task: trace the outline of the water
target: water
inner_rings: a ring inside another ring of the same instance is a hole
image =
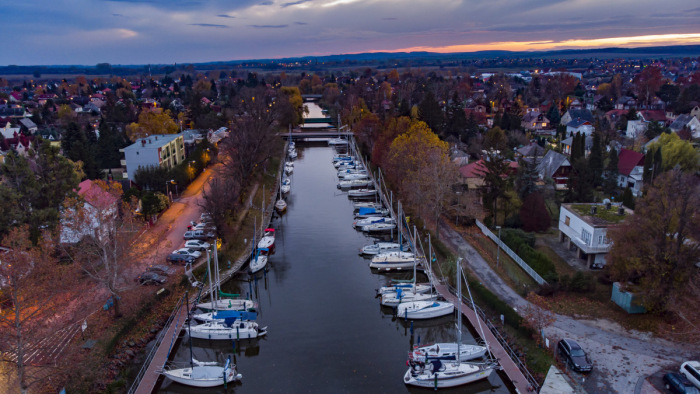
[[[304,105],[308,110],[308,114],[304,113],[304,119],[315,118],[328,118],[329,122],[331,120],[323,111],[321,107],[315,102],[305,102]],[[304,128],[310,129],[311,128],[325,128],[333,126],[329,123],[307,123],[309,124],[304,124]]]
[[[233,342],[197,340],[193,342],[194,357],[201,361],[223,360],[229,355],[235,355],[242,382],[227,387],[228,392],[243,393],[382,393],[427,392],[423,389],[409,388],[403,384],[407,354],[419,337],[421,342],[454,341],[456,337],[454,316],[414,323],[414,334],[412,338],[409,323],[393,318],[391,309],[380,308],[375,289],[387,284],[393,278],[411,278],[413,272],[389,275],[373,273],[368,266],[369,261],[358,255],[358,248],[374,240],[352,229],[352,204],[345,194],[336,189],[336,171],[330,162],[335,151],[330,147],[296,144],[300,155],[296,161],[286,215],[273,220],[272,226],[276,229],[276,253],[270,257],[269,271],[248,282],[248,274],[243,274],[227,284],[224,291],[246,294],[252,290],[259,303],[259,325],[268,327],[268,335],[262,339],[238,341],[235,354]],[[474,393],[510,393],[500,375],[494,373],[486,380],[445,392]],[[196,389],[165,381],[160,393],[180,393],[223,392],[225,388]],[[174,361],[185,362],[189,360],[188,340],[184,339],[177,351]],[[462,336],[465,342],[475,343],[465,325]]]

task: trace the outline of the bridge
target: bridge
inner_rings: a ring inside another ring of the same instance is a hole
[[[332,118],[329,117],[325,118],[304,118],[304,124],[320,124],[324,123],[335,124],[335,120]]]
[[[342,137],[347,138],[353,135],[352,131],[343,130],[339,131],[334,128],[330,129],[312,129],[308,129],[291,133],[291,140],[301,140],[311,138],[335,138]],[[290,135],[289,133],[278,133],[277,135],[285,139],[289,139]]]
[[[314,101],[322,98],[322,94],[301,94],[303,101]]]

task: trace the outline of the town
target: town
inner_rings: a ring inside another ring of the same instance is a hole
[[[569,58],[392,59],[345,62],[341,60],[158,66],[129,70],[103,63],[66,74],[46,67],[31,74],[3,74],[0,79],[0,192],[2,199],[0,222],[0,351],[6,392],[180,392],[170,375],[153,373],[148,367],[181,357],[193,371],[191,337],[202,324],[187,328],[188,310],[216,311],[216,299],[241,301],[238,310],[257,311],[259,324],[237,315],[236,323],[265,339],[262,345],[232,342],[239,373],[213,379],[232,390],[261,392],[270,381],[244,372],[249,347],[274,353],[272,337],[290,329],[265,323],[275,311],[260,294],[282,281],[283,256],[292,255],[293,222],[302,216],[308,225],[324,222],[321,200],[340,196],[309,191],[327,180],[313,159],[329,153],[344,173],[336,188],[366,199],[355,208],[396,221],[384,227],[357,225],[370,240],[373,230],[384,235],[375,242],[398,242],[398,258],[407,240],[411,253],[403,274],[371,274],[386,287],[395,279],[413,279],[419,259],[422,277],[473,323],[473,336],[504,355],[477,365],[500,370],[474,392],[666,392],[684,384],[700,387],[698,354],[700,233],[700,57],[594,57]],[[414,321],[398,331],[422,344]],[[302,212],[302,189],[317,208]],[[522,380],[513,379],[504,359],[511,361]],[[231,278],[235,298],[219,287]],[[476,308],[461,299],[468,285]],[[437,333],[416,323],[425,340]],[[392,321],[409,320],[406,312],[395,312]],[[391,356],[405,370],[405,353]],[[399,376],[383,376],[403,387],[411,372],[402,383]],[[444,327],[454,327],[453,308]],[[264,236],[270,242],[255,253]],[[467,280],[454,280],[461,269]],[[358,386],[345,391],[373,391]]]

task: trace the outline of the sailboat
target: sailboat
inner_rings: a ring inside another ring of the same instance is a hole
[[[170,379],[181,384],[194,387],[215,387],[242,379],[242,375],[236,372],[236,365],[232,363],[230,357],[223,366],[216,362],[201,362],[193,358],[192,349],[192,336],[189,337],[190,345],[190,360],[189,367],[176,368],[172,364],[164,366],[159,372]],[[189,301],[186,305],[188,316],[188,330],[191,330],[189,315]]]
[[[438,294],[432,292],[432,285],[430,293],[420,293],[416,291],[417,269],[417,261],[414,257],[413,264],[413,276],[412,283],[413,287],[409,290],[405,290],[402,288],[397,288],[395,292],[386,293],[381,295],[380,305],[391,307],[398,307],[398,305],[404,302],[429,301],[434,301],[438,299]]]
[[[208,302],[203,302],[197,303],[197,307],[203,311],[207,312],[214,311],[247,311],[256,310],[257,306],[256,302],[252,300],[241,298],[239,294],[231,294],[225,293],[220,290],[220,286],[218,262],[218,254],[214,252],[214,270],[211,269],[211,264],[210,251],[207,249],[207,265],[211,300]],[[217,284],[215,286],[213,282]]]
[[[402,251],[393,251],[379,254],[373,257],[369,265],[372,268],[380,270],[398,270],[407,269],[415,266],[416,259],[414,253]]]
[[[197,314],[193,314],[192,318],[199,323],[205,323],[213,321],[223,321],[227,319],[242,320],[253,321],[257,319],[257,313],[252,311],[216,311],[210,312]]]
[[[383,253],[402,250],[403,249],[401,244],[393,242],[376,242],[374,243],[363,246],[360,250],[360,254],[365,255],[377,255]]]
[[[461,357],[455,357],[455,360],[446,362],[438,358],[429,359],[422,353],[415,353],[409,360],[409,368],[404,376],[404,384],[435,389],[459,386],[487,378],[495,370],[495,365],[490,363],[462,363]],[[461,332],[462,314],[460,310],[458,316],[457,329],[458,333],[457,348],[455,355],[461,355]],[[462,258],[457,260],[457,288],[458,296],[456,302],[461,302],[461,272],[460,265]]]
[[[286,211],[287,207],[287,202],[283,199],[282,194],[282,182],[280,178],[280,191],[279,198],[276,202],[275,205],[275,209],[276,209],[278,213],[282,213]]]
[[[267,334],[267,327],[260,328],[257,322],[232,319],[226,319],[222,321],[213,321],[193,326],[188,327],[187,331],[192,338],[216,340],[249,339],[257,338]]]
[[[256,232],[254,223],[254,235],[252,253],[251,259],[249,265],[249,270],[251,275],[263,269],[267,265],[268,259],[267,255],[263,255],[270,251],[265,248],[258,248],[255,243],[255,234]]]
[[[275,230],[271,228],[264,229],[264,234],[260,241],[259,241],[257,245],[259,249],[266,249],[272,251],[275,246]]]

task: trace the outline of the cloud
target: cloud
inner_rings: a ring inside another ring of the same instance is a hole
[[[382,20],[389,21],[393,21],[398,20],[398,18],[392,17],[384,17],[386,18],[381,18]]]
[[[224,14],[218,14],[217,17],[227,18],[231,18],[231,19],[235,18],[235,16]]]
[[[308,25],[308,23],[304,22],[300,22],[298,21],[293,23],[296,25]]]
[[[281,25],[249,25],[247,26],[252,27],[258,29],[274,29],[287,28],[288,26],[287,24],[283,24]]]
[[[205,27],[220,28],[229,28],[229,26],[225,25],[216,24],[200,23],[193,23],[188,25],[195,26]]]
[[[261,3],[258,5],[267,6],[273,5],[273,1],[265,1]]]
[[[112,16],[117,17],[122,17],[125,15],[117,13],[112,13]]]
[[[283,3],[281,6],[281,8],[286,8],[292,6],[303,4],[308,2],[312,0],[299,0],[293,2]]]

